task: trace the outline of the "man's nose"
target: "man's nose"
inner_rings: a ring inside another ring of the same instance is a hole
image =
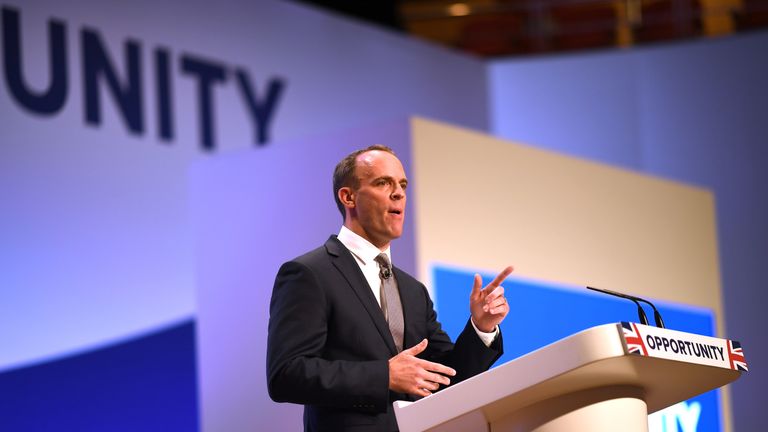
[[[394,189],[391,195],[392,199],[401,199],[405,197],[405,191],[401,185],[397,184],[398,185],[395,185]]]

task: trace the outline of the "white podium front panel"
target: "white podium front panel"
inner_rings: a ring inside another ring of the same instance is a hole
[[[634,339],[628,337],[624,327],[632,327],[642,337],[673,337],[682,340],[696,340],[698,335],[659,329],[648,332],[649,327],[626,323],[601,325],[570,336],[414,403],[395,402],[395,411],[402,432],[433,430],[454,430],[453,421],[474,422],[482,430],[483,421],[492,431],[521,430],[560,431],[575,430],[565,425],[592,422],[589,431],[616,431],[617,424],[606,424],[598,418],[612,411],[624,413],[625,423],[621,425],[622,430],[647,430],[647,415],[695,395],[724,385],[738,378],[742,372],[737,368],[714,366],[695,359],[684,361],[649,356],[629,351]],[[708,342],[721,343],[722,339],[707,338]]]

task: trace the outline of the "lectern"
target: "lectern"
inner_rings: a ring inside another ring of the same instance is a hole
[[[401,432],[430,431],[450,432],[485,431],[489,432],[514,431],[558,432],[563,431],[603,431],[648,432],[648,414],[736,380],[748,368],[740,345],[734,341],[631,323],[623,322],[593,327],[570,336],[415,402],[395,401],[394,409]]]

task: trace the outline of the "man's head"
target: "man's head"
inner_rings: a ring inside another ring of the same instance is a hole
[[[334,171],[333,181],[335,199],[338,207],[344,218],[344,225],[376,246],[382,249],[386,248],[391,240],[401,237],[405,211],[407,179],[402,164],[390,148],[382,145],[375,145],[352,153],[339,162]]]

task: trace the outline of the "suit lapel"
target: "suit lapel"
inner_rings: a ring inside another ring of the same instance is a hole
[[[393,339],[388,326],[381,309],[367,281],[351,253],[346,248],[335,236],[331,236],[325,245],[327,251],[331,258],[333,264],[345,279],[366,310],[389,349],[393,355],[397,354]]]
[[[403,348],[406,349],[420,342],[422,340],[413,340],[407,336],[409,336],[408,330],[410,326],[409,319],[419,316],[418,311],[414,310],[418,305],[423,304],[418,295],[420,293],[420,289],[415,289],[411,286],[407,285],[408,278],[405,277],[403,272],[396,267],[393,267],[395,277],[398,283],[398,288],[401,300],[405,330],[404,335]]]

